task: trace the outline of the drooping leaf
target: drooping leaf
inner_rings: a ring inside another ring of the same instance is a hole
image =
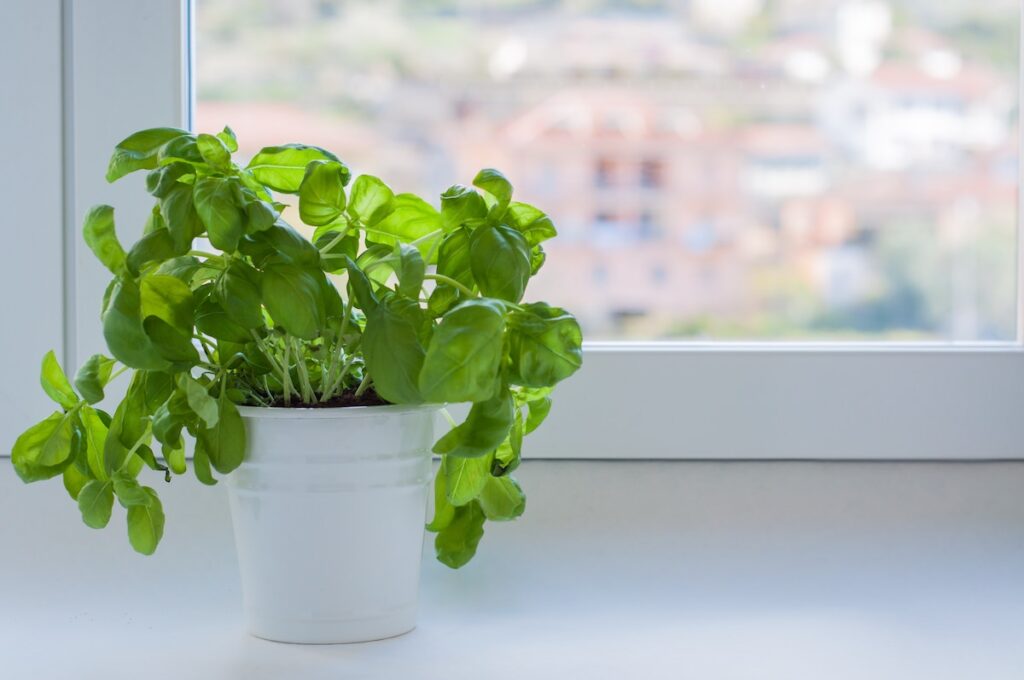
[[[501,477],[490,477],[479,495],[478,501],[487,519],[493,521],[507,521],[515,519],[522,515],[525,509],[526,497],[517,481],[508,475]]]
[[[204,226],[196,209],[192,186],[179,183],[167,191],[166,195],[160,200],[160,213],[173,240],[176,252],[186,252],[190,249],[193,239],[203,233]]]
[[[440,531],[449,526],[455,516],[455,508],[448,499],[447,494],[447,476],[442,468],[436,475],[434,482],[434,515],[432,521],[425,527],[429,531],[436,532]]]
[[[113,490],[113,485],[112,481],[91,480],[81,489],[78,495],[78,505],[84,523],[91,528],[98,529],[105,527],[111,518],[114,497]]]
[[[150,487],[142,487],[141,492],[149,499],[148,503],[132,505],[128,507],[127,518],[127,523],[129,542],[136,551],[144,555],[153,555],[163,535],[165,522],[164,512],[159,498],[156,492]]]
[[[472,407],[465,421],[450,431],[437,442],[433,448],[434,453],[443,454],[454,457],[479,457],[493,452],[508,435],[513,423],[514,415],[514,403],[510,392],[506,389],[492,399],[475,403]]]
[[[109,270],[116,275],[121,275],[126,269],[126,255],[116,235],[113,216],[113,208],[108,205],[100,205],[92,208],[86,216],[83,229],[84,240],[100,262]]]
[[[464,506],[477,498],[487,482],[491,478],[490,471],[491,462],[489,457],[465,458],[460,458],[445,456],[442,460],[441,472],[446,475],[446,489],[449,502],[454,506]]]
[[[142,487],[134,477],[126,472],[119,472],[112,475],[111,480],[116,498],[123,507],[128,508],[139,505],[148,505],[151,501],[151,497],[144,492]]]
[[[189,375],[182,373],[177,376],[177,385],[184,394],[190,408],[205,424],[208,429],[216,426],[219,420],[220,410],[217,400],[210,395],[205,387]]]
[[[244,424],[236,406],[223,396],[217,401],[219,409],[217,424],[213,427],[200,428],[196,441],[201,442],[203,451],[216,470],[223,474],[231,473],[242,461],[245,453],[246,435]],[[200,467],[198,461],[194,467]]]
[[[471,187],[458,184],[450,187],[441,194],[441,213],[446,231],[451,231],[468,224],[475,224],[487,217],[488,207],[482,196]]]
[[[258,328],[264,325],[261,302],[259,273],[249,265],[240,260],[235,260],[216,280],[214,292],[218,302],[231,320],[246,330]]]
[[[140,283],[140,312],[143,318],[150,317],[158,317],[190,338],[193,327],[194,303],[192,292],[188,286],[179,279],[165,275],[154,274],[141,278]]]
[[[455,509],[455,516],[448,526],[437,534],[435,541],[435,551],[437,559],[450,568],[457,569],[469,562],[475,554],[484,532],[485,516],[477,501]]]
[[[56,412],[45,419],[29,428],[17,438],[11,452],[12,463],[20,478],[27,483],[50,478],[62,473],[66,466],[72,462],[74,429],[73,425],[74,415]]]
[[[544,213],[532,205],[519,202],[511,202],[508,207],[503,217],[504,222],[522,234],[531,248],[557,235],[557,231],[551,219]]]

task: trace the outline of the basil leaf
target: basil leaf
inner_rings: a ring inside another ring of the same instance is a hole
[[[526,497],[518,483],[511,477],[505,476],[500,478],[490,477],[480,494],[478,501],[487,519],[493,521],[507,521],[515,519],[522,515],[525,510]]]
[[[511,393],[504,389],[501,394],[489,400],[475,403],[471,408],[466,420],[442,437],[433,448],[433,452],[454,457],[480,457],[495,451],[508,435],[513,423],[515,409]]]
[[[105,527],[109,522],[111,517],[114,497],[113,492],[113,485],[111,481],[91,480],[79,492],[77,501],[84,523],[91,528],[98,529]]]
[[[231,152],[225,143],[220,137],[207,134],[199,134],[196,141],[199,152],[204,160],[211,166],[220,170],[229,170],[231,163]]]
[[[127,366],[140,369],[163,370],[170,367],[170,363],[164,359],[146,333],[142,324],[140,291],[136,283],[130,279],[122,279],[114,286],[108,307],[103,317],[103,332],[108,348],[116,359]]]
[[[351,193],[347,209],[348,214],[354,219],[367,226],[373,226],[377,224],[393,212],[396,207],[395,193],[382,181],[376,177],[368,175],[361,175],[355,179],[351,188]]]
[[[45,419],[29,428],[17,438],[11,452],[12,463],[20,478],[27,483],[50,478],[62,473],[67,464],[72,463],[74,428],[73,430],[74,416],[69,413],[55,412]]]
[[[205,228],[210,242],[217,248],[228,253],[235,252],[245,227],[245,214],[235,199],[237,180],[217,177],[207,177],[197,181],[193,190],[193,198],[196,212]]]
[[[286,193],[294,193],[298,191],[305,175],[306,168],[310,162],[317,160],[338,162],[338,158],[333,154],[319,147],[296,144],[290,144],[279,146],[265,147],[252,158],[247,168],[258,181],[274,190]]]
[[[302,183],[299,188],[299,212],[301,220],[309,225],[316,226],[325,225],[335,221],[342,215],[346,205],[345,187],[350,176],[348,168],[336,161],[317,161],[310,162],[306,169]]]
[[[83,229],[84,240],[100,262],[116,275],[120,275],[126,270],[126,255],[116,235],[113,216],[113,207],[106,205],[100,205],[92,208],[86,216]]]
[[[446,314],[431,339],[419,378],[419,388],[424,399],[429,402],[446,402],[485,401],[493,397],[500,387],[499,368],[503,353],[504,313],[499,303],[481,299],[466,301]]]
[[[450,187],[441,194],[441,214],[444,225],[446,231],[451,231],[465,225],[478,222],[487,217],[488,207],[482,196],[473,188],[458,184]]]
[[[522,234],[512,228],[499,225],[487,225],[474,230],[470,239],[470,263],[473,276],[483,296],[499,298],[516,303],[523,297],[530,274],[530,259],[528,246]]]
[[[531,248],[557,235],[557,230],[549,217],[534,206],[519,202],[511,202],[503,217],[504,222],[521,233]]]
[[[162,505],[156,492],[151,487],[143,487],[139,490],[148,498],[148,503],[133,504],[128,507],[127,518],[127,523],[129,542],[136,551],[145,555],[153,555],[163,535],[165,522],[165,518]]]
[[[417,381],[426,354],[420,343],[416,317],[419,313],[418,305],[409,301],[396,300],[392,298],[383,301],[368,312],[362,342],[362,349],[365,357],[367,370],[372,378],[375,390],[385,400],[394,403],[419,403],[423,401],[418,388]]]
[[[485,516],[478,503],[474,502],[455,509],[455,516],[445,529],[439,532],[435,539],[435,551],[437,559],[450,568],[457,569],[469,562],[475,554],[479,543],[484,533],[483,528],[485,521]]]
[[[394,210],[376,224],[363,226],[368,238],[374,242],[393,247],[398,242],[410,243],[414,242],[426,261],[430,261],[429,255],[435,248],[441,237],[443,224],[440,213],[422,199],[412,194],[404,193],[396,196],[394,200]],[[436,232],[433,238],[428,237]]]
[[[325,323],[326,310],[320,282],[309,271],[287,263],[267,265],[263,272],[261,283],[261,297],[272,319],[289,333],[300,338],[311,340],[318,336]]]
[[[509,379],[512,383],[530,387],[544,387],[553,385],[575,373],[582,364],[582,334],[576,319],[562,309],[549,306],[543,303],[524,305],[522,311],[513,311],[509,317],[509,351],[511,359],[511,371]]]
[[[218,400],[218,418],[215,426],[202,428],[198,432],[197,441],[202,442],[202,450],[217,471],[223,474],[231,473],[243,460],[246,443],[245,426],[235,405],[223,395]],[[196,462],[197,476],[200,463]]]
[[[162,146],[172,139],[189,134],[184,130],[173,128],[153,128],[134,133],[117,144],[108,165],[106,176],[107,182],[113,182],[125,175],[140,169],[151,169],[156,167],[158,152]]]
[[[78,403],[79,399],[59,364],[53,351],[49,350],[44,356],[41,367],[40,380],[43,389],[51,399],[66,409],[72,408]]]
[[[512,187],[510,183],[500,171],[493,169],[483,169],[476,176],[473,181],[473,185],[483,190],[493,197],[496,203],[496,213],[502,214],[510,202],[512,194]]]

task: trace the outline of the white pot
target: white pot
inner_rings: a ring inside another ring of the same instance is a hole
[[[298,409],[239,408],[247,428],[247,454],[241,466],[227,477],[248,630],[258,637],[284,642],[331,643],[367,641],[400,635],[415,627],[420,565],[430,474],[436,405]]]

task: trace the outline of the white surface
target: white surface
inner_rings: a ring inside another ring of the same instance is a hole
[[[332,409],[278,409],[240,408],[249,439],[245,461],[227,479],[243,592],[243,599],[248,631],[262,638],[286,642],[329,643],[377,640],[407,632],[415,626],[423,530],[430,480],[436,406],[389,407]]]
[[[1017,463],[616,463],[527,461],[520,476],[530,496],[526,517],[511,525],[489,526],[478,559],[457,573],[427,559],[424,565],[419,628],[398,639],[352,646],[290,646],[250,638],[244,631],[225,493],[182,480],[160,487],[169,515],[164,543],[154,559],[135,556],[127,545],[121,515],[102,533],[84,528],[59,483],[24,488],[6,465],[0,467],[0,607],[0,656],[4,678],[223,678],[610,679],[951,679],[1020,680],[1024,661],[1024,465]]]
[[[702,344],[664,344],[587,346],[581,371],[557,388],[552,416],[530,441],[526,455],[543,458],[742,459],[1014,459],[1022,456],[1024,421],[1017,412],[1024,399],[1024,351],[1020,345],[962,347],[906,345]]]

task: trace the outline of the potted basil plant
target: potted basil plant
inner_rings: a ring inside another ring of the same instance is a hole
[[[498,170],[482,170],[470,186],[454,185],[441,195],[439,210],[414,194],[396,194],[376,176],[356,176],[333,153],[296,143],[261,149],[244,168],[231,160],[238,143],[229,127],[214,136],[161,127],[137,132],[117,145],[106,172],[109,182],[143,169],[154,203],[141,239],[126,250],[118,240],[111,206],[95,206],[85,218],[84,241],[114,276],[100,305],[108,355],[92,355],[69,380],[51,351],[43,359],[41,385],[60,408],[16,439],[11,462],[25,483],[61,476],[87,527],[105,527],[116,501],[126,510],[128,538],[136,552],[153,554],[164,531],[164,510],[156,489],[139,481],[148,468],[169,481],[188,470],[208,486],[224,474],[229,491],[249,630],[257,636],[291,642],[350,642],[400,635],[414,626],[419,566],[433,451],[442,460],[434,481],[435,512],[429,525],[440,562],[457,569],[474,556],[486,522],[512,520],[524,512],[525,495],[511,474],[520,463],[522,441],[548,416],[552,387],[581,367],[581,331],[571,314],[542,302],[522,302],[528,282],[545,261],[542,242],[556,235],[551,220],[536,207],[513,201],[511,184]],[[466,417],[435,441],[435,416],[448,403],[471,403]],[[100,407],[108,383],[124,373],[128,386],[111,412]],[[314,231],[308,240],[281,217],[288,206]],[[186,461],[186,439],[194,440],[194,458]]]

